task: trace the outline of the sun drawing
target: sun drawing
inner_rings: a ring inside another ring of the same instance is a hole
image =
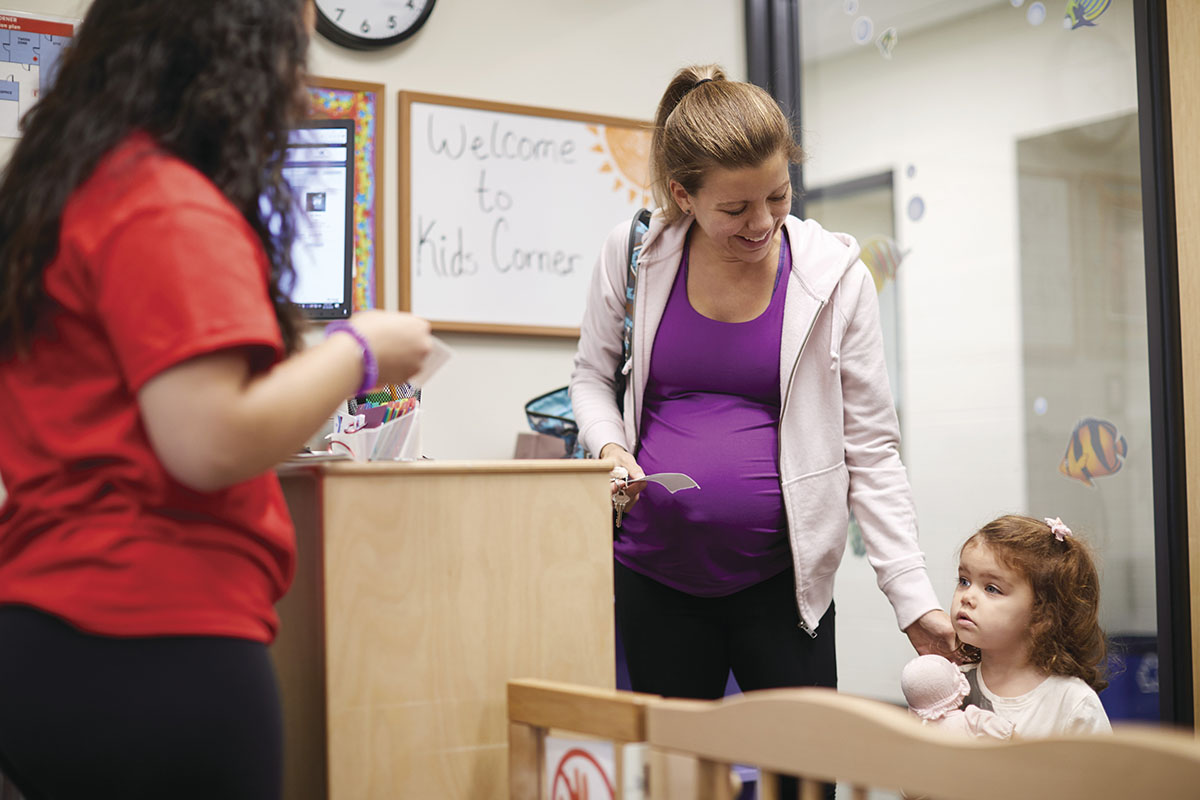
[[[629,203],[639,202],[643,206],[650,206],[649,171],[649,158],[651,135],[649,128],[617,128],[605,125],[587,125],[588,129],[597,139],[597,143],[590,149],[606,157],[599,169],[601,173],[614,172],[613,192],[627,191]]]

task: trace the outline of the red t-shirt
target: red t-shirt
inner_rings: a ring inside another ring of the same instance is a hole
[[[32,342],[30,356],[0,359],[0,473],[9,494],[0,512],[0,604],[27,604],[61,617],[85,631],[114,636],[216,635],[270,642],[279,626],[273,607],[291,582],[295,556],[294,531],[277,479],[272,472],[216,492],[196,493],[171,479],[151,448],[137,406],[137,392],[151,377],[190,358],[228,348],[247,348],[259,369],[282,357],[282,340],[267,292],[268,261],[259,241],[243,218],[211,182],[189,165],[158,149],[147,135],[136,134],[112,151],[69,199],[62,218],[59,251],[43,277],[52,304]]]

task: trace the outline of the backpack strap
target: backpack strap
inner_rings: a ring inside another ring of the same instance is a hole
[[[631,222],[627,250],[627,266],[625,296],[625,315],[623,325],[623,338],[622,357],[615,376],[615,384],[617,405],[623,412],[624,391],[626,384],[626,375],[625,368],[629,363],[631,356],[633,333],[633,313],[636,295],[638,260],[644,238],[648,230],[652,214],[649,209],[641,208],[634,216]]]

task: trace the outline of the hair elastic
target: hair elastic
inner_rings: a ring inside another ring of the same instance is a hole
[[[363,381],[356,394],[365,394],[375,387],[378,381],[379,375],[377,360],[365,336],[347,320],[337,320],[326,325],[325,338],[339,332],[344,332],[352,336],[361,349],[363,366]]]
[[[702,78],[690,87],[685,91],[681,98],[695,89],[699,86],[705,83],[711,82],[715,79],[711,78]]]
[[[1073,536],[1071,529],[1065,525],[1060,518],[1043,518],[1058,541],[1064,541],[1067,536]]]

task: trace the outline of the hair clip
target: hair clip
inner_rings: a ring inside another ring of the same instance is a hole
[[[1057,518],[1043,518],[1058,541],[1065,541],[1065,537],[1073,535],[1071,529],[1064,524],[1061,519]]]

